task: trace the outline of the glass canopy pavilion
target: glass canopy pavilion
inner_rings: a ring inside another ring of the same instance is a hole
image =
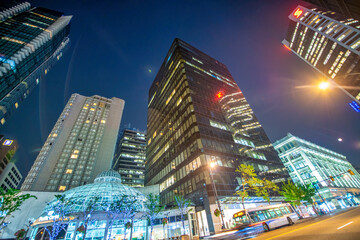
[[[146,231],[147,225],[146,220],[143,215],[145,209],[144,204],[147,200],[142,193],[135,189],[121,184],[121,179],[120,174],[113,170],[109,170],[104,172],[97,176],[93,183],[71,189],[63,193],[66,200],[71,200],[72,204],[69,206],[71,214],[70,220],[67,225],[66,231],[62,231],[57,238],[67,240],[83,240],[82,232],[77,231],[83,222],[85,209],[88,202],[97,202],[91,215],[86,234],[86,240],[98,240],[107,238],[116,239],[127,239],[131,236],[132,239],[146,239]],[[125,229],[125,224],[132,221],[129,219],[119,218],[119,220],[115,220],[114,223],[109,225],[109,213],[104,206],[109,206],[113,203],[123,198],[125,196],[137,201],[132,205],[136,210],[136,214],[130,229]],[[55,214],[52,210],[51,204],[53,204],[58,200],[54,199],[44,210],[40,217],[36,220],[32,227],[30,238],[32,240],[44,240],[49,238],[44,228],[52,225],[52,220]],[[126,238],[123,237],[125,232]]]

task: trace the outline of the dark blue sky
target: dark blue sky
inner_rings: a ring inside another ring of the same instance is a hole
[[[30,2],[34,5],[61,11],[68,15],[73,15],[71,30],[71,48],[53,68],[39,86],[19,107],[5,125],[1,127],[0,132],[19,141],[20,147],[17,156],[17,164],[23,174],[28,171],[71,94],[76,93],[88,96],[96,94],[107,97],[118,97],[126,100],[122,124],[131,123],[132,127],[146,129],[148,90],[174,38],[180,38],[227,65],[231,73],[272,141],[282,138],[288,132],[305,139],[343,154],[356,166],[360,165],[360,124],[360,114],[351,109],[347,104],[350,100],[338,88],[324,93],[314,88],[297,88],[297,86],[317,84],[321,76],[308,65],[283,47],[281,43],[287,31],[288,21],[287,17],[299,2],[286,0],[240,1],[177,1],[173,0],[161,1],[97,1],[39,0]],[[336,140],[340,137],[345,140],[341,143]]]

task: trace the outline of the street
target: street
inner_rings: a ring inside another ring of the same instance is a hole
[[[303,222],[298,223],[291,226],[286,226],[264,233],[262,233],[255,237],[249,237],[258,240],[269,240],[273,239],[282,240],[306,239],[307,240],[311,239],[322,240],[351,240],[360,239],[360,208],[356,207],[338,212],[303,221]],[[220,234],[211,238],[212,239],[234,239],[232,240],[248,239],[235,232]]]
[[[314,239],[319,240],[324,239],[329,240],[334,239],[338,240],[353,239],[360,239],[360,208],[356,207],[343,212],[336,213],[321,217],[291,226],[287,226],[262,234],[254,239],[260,240],[281,239],[283,240],[288,239]]]

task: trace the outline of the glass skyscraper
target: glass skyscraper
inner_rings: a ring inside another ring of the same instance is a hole
[[[118,172],[121,176],[122,183],[131,187],[144,187],[144,172],[145,168],[146,146],[146,133],[137,129],[125,128],[122,132],[118,142],[114,158],[113,169]]]
[[[145,185],[160,184],[161,198],[162,202],[171,205],[174,200],[174,195],[182,195],[192,200],[197,207],[197,216],[202,219],[201,235],[206,235],[210,232],[219,232],[221,226],[219,218],[213,217],[213,211],[217,208],[213,183],[216,187],[217,194],[224,207],[225,218],[231,218],[235,208],[240,208],[239,199],[233,194],[242,182],[234,169],[242,163],[253,165],[259,175],[277,183],[285,180],[289,177],[263,129],[241,91],[224,64],[179,39],[175,39],[149,91],[147,134],[148,143],[146,157]],[[264,201],[260,199],[253,198],[248,200],[249,204],[253,201]],[[217,164],[214,169],[210,170],[210,163]]]
[[[33,88],[37,85],[55,62],[60,59],[63,50],[68,46],[69,42],[70,21],[73,16],[64,16],[63,13],[52,10],[36,7],[32,9],[30,3],[26,2],[19,3],[18,1],[1,1],[0,6],[0,123],[5,124],[6,120],[11,114],[28,95]]]
[[[63,191],[92,182],[101,171],[110,170],[115,150],[124,104],[124,100],[114,97],[110,99],[99,96],[86,97],[78,94],[73,94],[68,102],[49,135],[26,178],[20,190],[29,191]]]
[[[311,66],[326,76],[330,81],[341,89],[354,100],[352,107],[360,111],[360,107],[358,107],[360,103],[360,37],[360,24],[358,20],[341,15],[333,11],[312,6],[308,8],[298,5],[289,16],[290,21],[288,31],[284,40],[283,44],[290,50]]]
[[[342,208],[356,203],[360,203],[358,199],[354,198],[354,195],[359,195],[360,191],[360,175],[346,158],[344,155],[338,153],[305,140],[295,136],[289,133],[287,136],[275,142],[274,146],[281,160],[287,169],[294,183],[306,185],[307,184],[314,184],[313,186],[317,188],[322,198],[324,198],[328,205],[333,207]],[[327,207],[322,201],[319,195],[316,195],[316,199],[319,205],[323,208]],[[353,175],[348,171],[351,170]]]

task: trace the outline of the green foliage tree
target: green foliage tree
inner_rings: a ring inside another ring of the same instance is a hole
[[[192,204],[191,200],[183,198],[185,197],[180,195],[176,195],[175,194],[174,199],[180,212],[181,216],[182,225],[183,229],[183,234],[185,234],[185,215],[186,215],[193,209],[188,209]]]
[[[257,175],[253,166],[244,164],[241,164],[235,171],[240,173],[242,185],[241,183],[241,189],[236,191],[236,195],[238,195],[241,199],[242,204],[244,210],[245,208],[244,202],[247,197],[249,197],[249,191],[253,191],[259,197],[263,197],[265,200],[270,201],[270,191],[278,191],[278,188],[276,184],[270,181],[265,178],[261,179],[257,177]]]
[[[237,190],[236,193],[241,199],[242,205],[244,210],[245,208],[244,202],[247,197],[249,197],[248,191],[250,190],[254,183],[254,179],[257,176],[253,167],[254,166],[249,165],[241,164],[235,171],[240,173],[241,177],[241,190]]]
[[[37,199],[37,197],[33,195],[29,194],[22,194],[20,190],[14,189],[11,188],[6,191],[2,188],[0,186],[0,231],[6,227],[9,223],[7,221],[12,215],[15,211],[20,210],[21,205],[29,198],[33,198]]]
[[[268,180],[264,178],[262,179],[254,178],[253,180],[253,184],[252,188],[253,188],[255,192],[258,197],[261,197],[268,201],[270,204],[270,191],[278,191],[279,189],[277,185],[271,181]]]
[[[151,228],[150,236],[150,240],[152,239],[152,235],[153,229],[155,222],[156,218],[158,217],[162,210],[164,210],[165,206],[160,204],[160,197],[159,195],[149,194],[147,197],[148,202],[145,202],[145,212],[147,219],[150,224]]]
[[[311,204],[313,204],[313,200],[312,198],[315,194],[315,190],[312,186],[311,184],[305,185],[297,185],[292,182],[292,181],[288,180],[288,182],[282,185],[281,191],[278,193],[286,198],[284,199],[294,206],[299,207],[297,206],[301,205],[301,201],[306,201]]]

